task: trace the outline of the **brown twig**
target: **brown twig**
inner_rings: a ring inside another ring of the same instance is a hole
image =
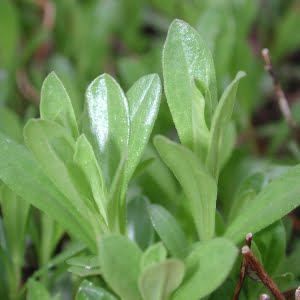
[[[252,233],[248,233],[246,236],[245,241],[246,241],[246,245],[250,248],[251,248],[251,246],[253,235]]]
[[[25,71],[23,70],[18,70],[16,76],[17,85],[24,98],[31,102],[35,104],[39,104],[39,100],[40,98],[39,93],[36,88],[32,85]]]
[[[42,26],[46,29],[50,31],[52,30],[55,24],[55,16],[56,12],[54,4],[53,5],[52,1],[46,0],[36,0],[36,4],[41,8],[43,14],[42,19]]]
[[[286,300],[284,296],[281,293],[276,284],[268,274],[254,255],[250,248],[247,245],[242,248],[242,253],[243,257],[246,261],[247,265],[254,271],[255,271],[257,275],[264,284],[267,287],[277,300]]]
[[[270,51],[266,48],[262,50],[262,56],[264,60],[265,64],[265,69],[269,74],[272,79],[275,93],[279,108],[283,116],[291,130],[295,139],[298,144],[300,144],[300,130],[292,116],[288,102],[285,94],[275,73],[274,70],[271,60],[269,52]]]
[[[247,262],[245,258],[243,256],[242,260],[242,264],[241,264],[239,280],[238,281],[234,291],[233,300],[238,300],[242,287],[246,275],[247,267]],[[248,233],[246,236],[245,240],[246,244],[250,249],[251,247],[252,237],[253,237],[252,233]]]

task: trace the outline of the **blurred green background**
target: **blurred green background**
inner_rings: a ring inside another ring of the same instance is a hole
[[[40,88],[46,75],[53,70],[59,75],[69,92],[79,121],[82,112],[85,88],[90,81],[100,74],[106,72],[117,78],[125,90],[140,76],[155,72],[161,73],[161,58],[162,48],[169,24],[175,18],[183,19],[196,28],[209,45],[214,57],[220,94],[238,70],[245,70],[249,76],[241,84],[236,118],[241,129],[247,129],[253,123],[262,122],[263,115],[254,116],[258,109],[266,105],[272,92],[271,84],[264,72],[260,54],[261,48],[268,47],[286,90],[292,96],[292,100],[298,99],[300,75],[299,59],[300,33],[300,0],[112,0],[0,0],[0,105],[1,109],[0,128],[4,131],[13,131],[16,125],[14,112],[21,117],[21,124],[30,117],[37,115]],[[166,104],[163,103],[156,128],[162,133],[172,129],[172,124]],[[274,117],[274,108],[270,108],[271,118]]]

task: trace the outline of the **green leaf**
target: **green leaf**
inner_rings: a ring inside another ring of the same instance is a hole
[[[126,228],[126,202],[124,182],[124,171],[126,162],[124,158],[121,160],[112,182],[108,194],[108,198],[107,213],[109,224],[110,231],[112,232],[125,234]]]
[[[10,297],[15,298],[22,280],[22,269],[24,265],[24,257],[26,246],[25,242],[26,237],[28,216],[29,216],[30,204],[20,198],[5,185],[1,183],[0,190],[0,204],[4,228],[3,236],[0,237],[1,240],[0,245],[0,260],[4,259],[1,263],[3,267],[3,272],[7,278],[3,281],[7,281],[9,290]],[[2,248],[6,255],[1,254]]]
[[[68,270],[68,271],[82,277],[94,275],[99,275],[101,274],[99,258],[98,256],[94,256],[92,255],[88,256],[84,256],[80,256],[72,257],[65,262],[70,266]]]
[[[117,298],[103,288],[95,285],[95,284],[90,281],[86,280],[83,280],[78,289],[75,300],[117,300]]]
[[[142,271],[147,267],[155,263],[158,263],[165,260],[167,256],[167,252],[165,248],[161,242],[159,242],[149,247],[143,254],[141,258],[140,267],[140,268]]]
[[[232,221],[242,210],[245,205],[246,205],[246,207],[248,202],[255,198],[258,192],[259,193],[263,186],[265,178],[262,173],[255,173],[251,175],[250,175],[244,179],[240,185],[236,194],[233,198],[233,200],[231,204],[229,213],[228,218],[229,221]]]
[[[253,233],[257,232],[278,220],[290,212],[300,204],[300,187],[299,183],[300,173],[300,165],[295,166],[290,168],[285,172],[271,181],[243,210],[243,212],[238,215],[229,226],[225,234],[225,236],[237,242],[241,241],[249,231]]]
[[[189,246],[187,239],[184,233],[174,217],[163,207],[158,205],[152,205],[148,207],[150,216],[153,226],[160,237],[163,243],[173,256],[179,257],[183,257],[187,254],[187,250]]]
[[[129,181],[137,166],[143,153],[145,147],[148,141],[156,119],[159,107],[162,89],[160,80],[157,74],[148,75],[141,78],[130,88],[126,95],[128,100],[129,107],[130,129],[130,136],[128,148],[128,159],[125,172],[126,172],[127,181]]]
[[[214,291],[224,282],[232,268],[236,258],[238,251],[231,241],[223,238],[217,238],[210,241],[198,244],[185,260],[186,268],[186,275],[183,282],[172,297],[172,300],[196,300],[201,299]]]
[[[142,254],[141,250],[137,246],[137,245],[126,238],[127,237],[116,235],[109,235],[111,236],[106,236],[101,239],[99,249],[99,257],[104,279],[123,300],[142,300],[138,289],[137,282],[139,274],[139,267]]]
[[[100,169],[92,147],[84,135],[81,135],[76,142],[75,149],[74,159],[75,163],[79,166],[85,175],[90,185],[95,203],[106,224],[108,225],[108,222],[106,213],[107,197],[107,193],[105,184],[101,169]]]
[[[14,193],[6,186],[4,185],[0,191],[1,210],[2,212],[4,226],[6,234],[6,240],[8,248],[9,253],[11,258],[11,262],[14,268],[19,269],[20,273],[23,265],[25,246],[26,229],[30,206],[29,203],[20,198]],[[15,280],[21,280],[21,278],[15,278]]]
[[[82,222],[82,216],[77,209],[70,208],[69,201],[56,187],[43,172],[36,162],[24,146],[19,145],[8,139],[0,133],[0,179],[13,191],[22,198],[43,211],[55,220],[59,222],[71,235],[84,242],[91,250],[95,250],[95,245],[93,231],[89,223]]]
[[[212,175],[216,178],[218,177],[222,161],[221,156],[222,158],[223,145],[222,140],[231,119],[235,102],[235,98],[238,85],[240,79],[245,76],[245,72],[238,72],[235,79],[232,82],[226,89],[223,94],[216,108],[214,114],[210,131],[210,140],[207,158],[206,164]]]
[[[54,72],[51,72],[44,81],[41,92],[41,98],[40,109],[41,119],[53,121],[64,127],[76,140],[79,134],[76,119],[72,105],[71,101],[67,92],[59,78],[58,78]]]
[[[63,84],[70,98],[76,119],[80,120],[83,110],[84,98],[82,97],[81,88],[78,76],[77,72],[76,67],[70,57],[64,56],[61,53],[55,52],[49,58],[48,63],[49,69],[54,70],[56,75],[57,75]],[[59,9],[59,7],[56,8]]]
[[[103,74],[95,79],[89,86],[86,93],[86,115],[83,121],[85,134],[93,146],[98,162],[106,180],[106,184],[109,186],[112,181],[121,160],[122,159],[127,156],[130,129],[129,126],[129,112],[127,100],[121,88],[113,78],[107,74]]]
[[[179,193],[178,184],[172,173],[167,166],[163,163],[153,145],[148,144],[145,155],[154,159],[153,163],[149,165],[144,174],[139,178],[139,182],[145,194],[151,199],[160,199],[161,203],[171,206],[178,203],[179,197]]]
[[[14,2],[7,0],[1,0],[0,5],[0,68],[3,67],[9,69],[16,64],[16,60],[15,60],[17,52],[19,35],[19,20],[18,12],[15,6]]]
[[[43,266],[32,274],[30,278],[36,278],[40,277],[49,270],[65,262],[66,260],[82,251],[86,248],[84,244],[80,242],[72,242],[64,249],[58,254],[49,261],[48,261],[46,265]]]
[[[278,23],[278,28],[275,30],[277,31],[275,36],[276,38],[274,48],[274,56],[277,60],[284,55],[297,49],[300,45],[300,38],[298,34],[294,34],[294,29],[299,28],[300,24],[300,13],[295,0],[294,3],[286,13],[284,17]],[[273,53],[273,51],[270,52]]]
[[[199,116],[192,111],[195,110],[194,101],[203,101],[199,96],[199,92],[205,100],[205,119],[209,126],[211,120],[213,111],[217,103],[217,95],[215,73],[212,57],[208,48],[197,32],[186,23],[180,20],[174,20],[170,27],[163,51],[163,68],[165,92],[175,125],[182,143],[190,148],[193,148],[194,142],[194,129],[195,123],[202,122],[203,115]],[[201,85],[201,92],[195,85],[195,79],[197,83],[197,86]],[[200,105],[204,106],[204,102]]]
[[[59,298],[58,296],[54,298],[51,297],[45,286],[41,283],[37,281],[31,279],[28,284],[27,287],[27,300],[38,300],[36,299],[43,300],[49,300],[54,299],[58,300]]]
[[[81,221],[84,225],[95,220],[103,223],[100,226],[102,230],[105,230],[105,225],[102,220],[94,217],[96,215],[93,204],[93,200],[89,199],[84,195],[80,195],[75,183],[72,179],[78,171],[75,167],[71,168],[73,163],[73,157],[75,149],[75,141],[67,132],[63,127],[51,121],[43,120],[30,120],[26,125],[24,129],[24,139],[26,144],[31,150],[39,162],[42,166],[44,171],[49,177],[55,185],[64,195],[68,200],[69,209],[78,211]]]
[[[299,252],[300,254],[300,243],[299,238],[294,244],[291,252],[284,260],[280,267],[280,271],[283,273],[284,272],[291,272],[297,277],[299,277],[300,275]]]
[[[127,205],[127,234],[130,239],[134,241],[139,245],[141,249],[145,249],[153,243],[154,239],[154,230],[149,217],[148,210],[149,200],[145,197],[140,196],[132,199]]]
[[[182,261],[175,259],[169,259],[162,262],[157,263],[145,269],[143,273],[139,276],[139,288],[141,293],[144,300],[165,300],[170,299],[170,296],[175,289],[179,286],[183,279],[185,271],[185,267]]]
[[[175,143],[161,136],[157,136],[154,140],[154,143],[161,157],[166,164],[173,172],[180,183],[187,198],[189,207],[195,223],[200,240],[207,240],[213,238],[215,231],[215,216],[217,192],[217,188],[215,180],[210,175],[197,157],[188,149],[181,145]]]
[[[255,235],[255,242],[261,254],[263,265],[266,270],[270,275],[275,275],[279,273],[275,273],[285,256],[286,250],[286,234],[284,226],[281,221],[278,221],[273,224],[269,226]]]
[[[31,119],[26,125],[24,129],[24,139],[27,146],[32,152],[42,167],[44,171],[57,187],[67,198],[72,199],[71,203],[80,207],[81,203],[80,197],[71,179],[71,176],[67,167],[67,164],[72,161],[75,147],[75,142],[74,140],[63,127],[51,121]]]
[[[23,138],[22,133],[22,126],[21,121],[17,114],[8,108],[6,107],[0,107],[0,131],[1,131],[10,138],[11,138],[18,142],[21,142]]]

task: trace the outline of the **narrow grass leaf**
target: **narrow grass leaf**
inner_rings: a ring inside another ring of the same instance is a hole
[[[155,146],[166,165],[171,169],[181,185],[189,203],[188,204],[196,226],[200,240],[206,240],[211,239],[215,233],[215,215],[217,192],[216,182],[207,171],[201,162],[188,148],[173,142],[162,136],[156,136],[154,142]]]
[[[149,200],[145,197],[141,196],[137,196],[128,202],[127,207],[127,234],[129,238],[137,243],[140,247],[143,250],[150,246],[153,242],[155,238],[155,234],[148,212],[148,205],[150,204]]]
[[[299,183],[300,173],[300,165],[292,166],[285,172],[274,179],[253,199],[233,221],[229,226],[225,234],[226,237],[231,239],[236,242],[241,241],[245,236],[249,232],[255,233],[259,231],[278,220],[300,205],[300,187]]]
[[[222,162],[222,156],[221,152],[223,151],[222,145],[223,137],[229,125],[233,111],[236,95],[239,80],[245,76],[245,72],[238,72],[235,79],[232,82],[226,89],[223,94],[218,104],[214,113],[211,127],[210,132],[210,140],[207,159],[206,165],[214,177],[217,178],[219,174],[220,169]]]
[[[185,235],[181,228],[177,222],[177,221],[166,209],[161,206],[155,204],[149,206],[149,214],[154,228],[158,234],[164,244],[173,256],[178,257],[184,257],[187,253],[187,251],[189,244]]]
[[[85,175],[90,185],[95,203],[99,211],[108,226],[108,222],[106,213],[107,197],[107,193],[105,184],[102,172],[99,166],[92,147],[84,135],[81,135],[76,142],[75,148],[74,159],[75,163],[79,166]]]
[[[78,240],[83,241],[91,250],[95,250],[95,244],[91,226],[87,223],[82,221],[82,217],[78,208],[70,207],[68,199],[62,194],[44,173],[32,156],[25,147],[14,142],[5,137],[4,135],[0,134],[0,179],[12,190],[22,198],[43,211],[55,220],[59,222],[68,232]]]

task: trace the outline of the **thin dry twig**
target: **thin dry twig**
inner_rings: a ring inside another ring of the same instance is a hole
[[[257,275],[264,284],[267,287],[277,300],[286,300],[284,296],[281,293],[276,284],[268,274],[254,255],[250,248],[247,245],[242,248],[242,254],[245,259],[247,264],[252,270],[256,272]]]
[[[31,102],[35,104],[39,104],[39,100],[40,98],[39,93],[36,88],[32,85],[28,77],[26,72],[23,70],[18,70],[16,76],[17,85],[24,98]]]
[[[275,94],[279,108],[283,116],[291,130],[293,134],[294,138],[299,145],[300,143],[300,130],[292,116],[288,102],[286,96],[276,75],[273,67],[269,51],[269,49],[265,48],[262,51],[262,56],[264,60],[265,64],[265,69],[269,74],[273,82]]]
[[[52,30],[55,24],[56,11],[55,8],[54,4],[51,1],[47,0],[37,0],[37,5],[41,7],[43,13],[42,20],[42,24],[44,28],[50,31]]]
[[[240,270],[240,274],[239,279],[235,288],[234,294],[232,299],[234,300],[238,300],[242,287],[246,275],[247,267],[247,262],[245,258],[243,256],[242,261],[242,262]],[[246,244],[250,249],[251,247],[252,237],[253,237],[252,233],[248,233],[246,236],[245,240]]]

